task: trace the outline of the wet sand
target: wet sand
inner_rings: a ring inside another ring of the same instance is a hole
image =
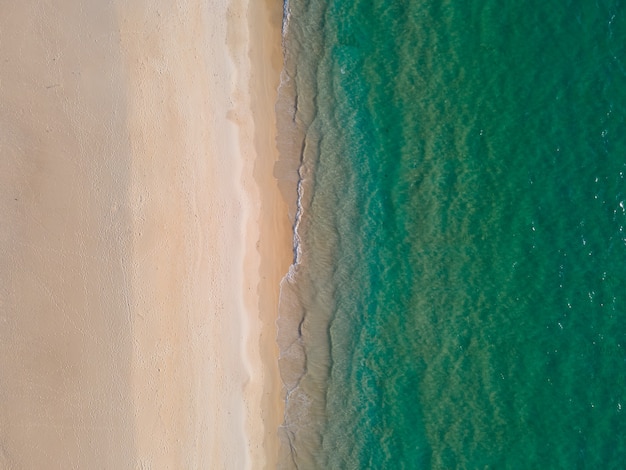
[[[280,65],[280,5],[218,1],[135,1],[114,3],[29,0],[3,7],[0,22],[0,218],[0,402],[0,468],[273,468],[277,453],[276,431],[282,419],[274,324],[280,276],[286,272],[291,252],[287,211],[271,174],[275,157],[274,103]]]

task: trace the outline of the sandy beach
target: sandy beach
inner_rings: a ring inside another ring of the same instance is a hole
[[[114,2],[29,0],[1,7],[0,34],[0,298],[0,468],[103,468],[108,469],[275,468],[278,451],[277,430],[283,416],[275,334],[279,282],[291,260],[290,223],[272,171],[276,159],[274,106],[281,65],[280,28],[282,5],[269,2],[176,0]]]

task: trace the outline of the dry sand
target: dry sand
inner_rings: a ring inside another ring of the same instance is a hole
[[[276,157],[274,103],[281,61],[280,40],[281,3],[238,0],[135,0],[118,2],[29,0],[0,2],[0,468],[50,469],[275,468],[277,452],[276,430],[282,419],[275,328],[279,280],[290,262],[290,231],[286,206],[280,197],[271,171]]]

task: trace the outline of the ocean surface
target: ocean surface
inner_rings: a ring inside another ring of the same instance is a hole
[[[285,5],[284,39],[285,65],[279,103],[281,160],[296,162],[294,265],[282,285],[279,330],[281,372],[286,389],[285,425],[281,428],[283,469],[619,469],[626,463],[626,5],[618,0],[445,0],[290,0]]]

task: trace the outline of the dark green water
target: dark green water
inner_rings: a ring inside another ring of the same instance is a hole
[[[283,430],[283,467],[334,469],[502,468],[521,469],[626,468],[626,30],[626,7],[618,1],[372,0],[290,0],[285,48],[295,130],[290,131],[302,163],[297,237],[299,257],[283,287],[282,316],[293,321],[281,329],[282,368],[287,390],[287,411]]]

